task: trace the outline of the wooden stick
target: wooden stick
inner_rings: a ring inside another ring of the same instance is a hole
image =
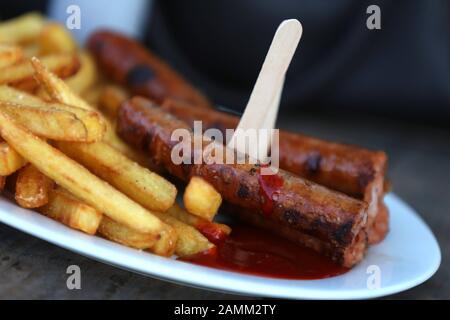
[[[283,21],[276,32],[269,50],[245,110],[240,122],[238,128],[245,131],[249,129],[255,130],[259,136],[259,129],[265,129],[271,131],[274,127],[278,112],[279,105],[286,73],[300,40],[302,33],[302,27],[299,21],[295,19]],[[271,135],[262,135],[257,139],[261,142],[256,145],[250,145],[248,150],[241,149],[245,146],[235,143],[242,131],[240,130],[235,133],[229,145],[235,147],[238,152],[247,153],[252,158],[261,161],[265,161],[267,150],[262,149],[261,146],[265,146],[270,148],[271,140]]]

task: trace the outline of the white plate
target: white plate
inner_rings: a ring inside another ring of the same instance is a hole
[[[253,276],[201,267],[135,250],[113,243],[98,237],[90,236],[68,228],[37,213],[20,208],[4,198],[0,198],[0,222],[62,247],[103,262],[145,275],[192,286],[253,296],[302,299],[358,299],[379,297],[403,291],[423,283],[435,273],[440,265],[441,255],[438,243],[431,231],[415,211],[394,195],[390,194],[385,198],[391,214],[391,230],[387,238],[380,244],[370,248],[365,260],[346,274],[332,278],[317,280],[282,280]],[[373,280],[379,275],[379,286]]]

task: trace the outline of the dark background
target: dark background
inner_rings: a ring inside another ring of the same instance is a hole
[[[213,1],[204,0],[200,1],[158,1],[150,30],[150,45],[186,74],[214,98],[217,103],[237,108],[245,106],[250,91],[257,76],[274,33],[281,20],[288,18],[297,18],[303,23],[304,33],[298,50],[288,71],[281,109],[318,111],[328,110],[395,115],[402,117],[411,116],[433,118],[450,115],[450,2],[437,0],[429,1],[301,1],[279,0]],[[377,4],[381,9],[382,30],[368,30],[366,26],[366,8],[372,4]]]
[[[165,1],[156,2],[146,34],[145,42],[199,87],[217,103],[239,110],[245,105],[277,25],[285,18],[298,18],[304,26],[304,36],[288,74],[280,112],[279,127],[307,133],[327,139],[357,144],[368,148],[385,150],[389,156],[389,175],[395,192],[419,212],[437,236],[443,255],[442,266],[436,275],[423,285],[389,298],[434,299],[450,299],[450,293],[450,232],[450,132],[448,123],[450,110],[450,1],[359,1],[355,0],[325,1],[250,0],[242,1]],[[121,298],[125,299],[172,298],[225,299],[233,296],[178,286],[147,278],[95,262],[51,245],[0,224],[0,298]],[[0,1],[0,18],[7,18],[32,9],[46,10],[46,1]],[[70,264],[79,264],[83,272],[83,290],[76,292],[67,291],[65,268]],[[382,30],[369,31],[366,27],[366,7],[371,4],[380,5],[382,17]]]
[[[156,1],[144,34],[146,43],[203,90],[218,104],[241,110],[246,103],[276,28],[284,18],[297,18],[303,23],[304,35],[287,75],[281,110],[317,112],[326,111],[381,114],[403,119],[417,119],[435,122],[446,122],[450,115],[450,0],[378,1],[343,0],[335,1],[250,0],[240,1],[236,0],[220,1],[199,0],[191,1],[168,0]],[[0,1],[0,18],[8,18],[30,10],[46,11],[48,1]],[[381,8],[381,30],[368,30],[366,26],[366,8],[374,3]]]

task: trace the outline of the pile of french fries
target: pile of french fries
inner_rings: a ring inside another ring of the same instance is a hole
[[[148,164],[145,155],[125,144],[115,132],[115,117],[118,107],[130,96],[125,89],[107,82],[99,73],[89,53],[80,48],[67,30],[61,25],[49,22],[39,14],[32,13],[0,24],[0,190],[13,195],[18,205],[24,208],[33,209],[70,227],[92,235],[98,235],[127,246],[165,256],[189,256],[215,247],[199,230],[198,226],[206,224],[227,234],[231,231],[228,226],[212,222],[222,200],[220,195],[204,180],[197,178],[192,179],[184,194],[184,204],[188,211],[175,204],[177,192],[175,186],[163,177],[145,168]]]

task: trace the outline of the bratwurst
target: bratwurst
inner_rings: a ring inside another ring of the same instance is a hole
[[[342,192],[348,195],[365,201],[369,204],[368,215],[368,227],[371,228],[374,223],[379,212],[386,209],[379,205],[383,203],[384,191],[383,187],[387,158],[385,153],[380,151],[373,151],[349,145],[330,142],[291,132],[281,130],[279,137],[279,159],[280,167],[285,170],[334,190]],[[239,122],[239,117],[215,110],[202,109],[184,102],[167,99],[162,107],[170,113],[192,126],[195,121],[201,121],[204,130],[212,128],[218,129],[226,136],[225,129],[235,129]],[[376,237],[369,233],[369,243],[377,243],[385,237],[378,234]]]
[[[167,169],[169,173],[187,182],[193,176],[201,177],[210,183],[229,202],[273,222],[274,228],[280,225],[300,232],[320,240],[336,250],[329,250],[323,252],[339,263],[349,267],[361,260],[363,254],[356,255],[351,259],[346,259],[346,249],[354,247],[357,241],[363,243],[364,253],[366,246],[365,228],[367,223],[367,206],[365,202],[331,190],[282,170],[275,175],[263,176],[259,165],[248,164],[226,164],[215,162],[205,162],[201,164],[184,163],[179,166],[172,161],[172,150],[180,143],[171,139],[172,133],[177,129],[184,129],[191,134],[190,145],[194,141],[190,126],[143,98],[136,97],[123,104],[119,111],[117,129],[120,135],[129,143],[146,151],[154,163]],[[203,139],[204,148],[212,143],[209,139]]]
[[[109,31],[99,31],[92,34],[88,41],[88,47],[102,71],[113,80],[125,86],[134,94],[141,95],[152,99],[160,103],[165,99],[169,97],[190,103],[202,107],[212,107],[207,98],[192,86],[180,75],[154,54],[146,49],[134,40],[115,32]]]

